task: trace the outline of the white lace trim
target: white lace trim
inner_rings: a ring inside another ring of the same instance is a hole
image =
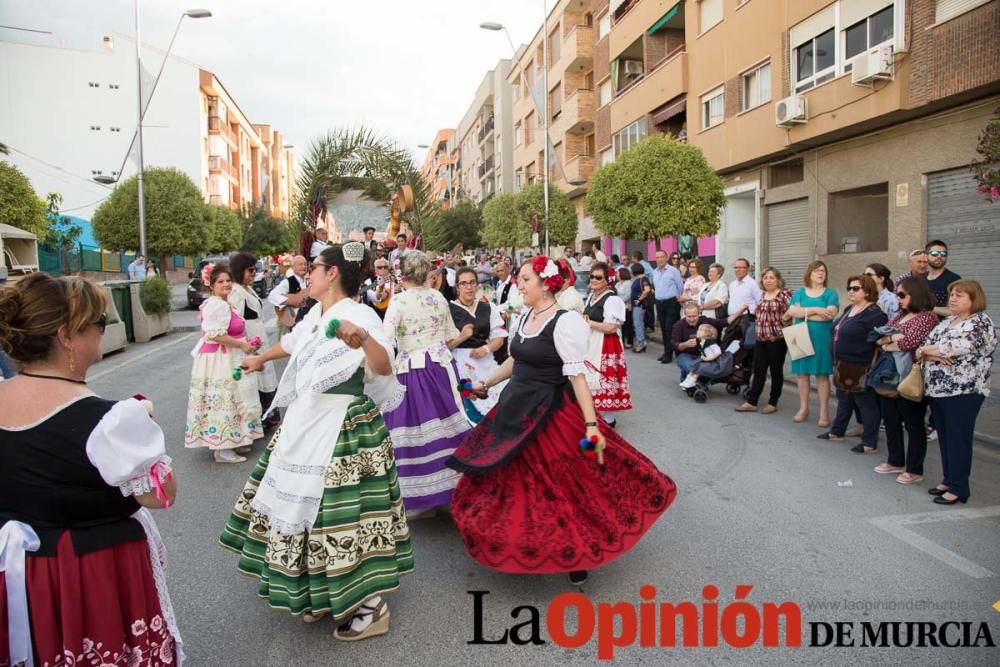
[[[325,379],[312,385],[311,390],[317,393],[324,393],[328,390],[344,383],[351,379],[358,370],[358,367],[345,369],[325,378]]]
[[[444,419],[434,419],[416,426],[391,428],[390,433],[394,448],[419,447],[440,439],[449,438],[466,433],[469,429],[468,421],[464,412],[458,412]]]
[[[267,518],[271,529],[283,535],[290,536],[299,534],[311,530],[315,519],[315,514],[312,519],[302,519],[296,522],[288,522],[276,517],[273,509],[267,504],[255,497],[250,504],[252,509]]]
[[[171,600],[167,586],[166,573],[167,558],[166,549],[151,513],[145,508],[140,508],[133,516],[142,526],[146,534],[149,548],[153,575],[162,614],[165,622],[176,644],[177,666],[181,667],[185,658],[182,646],[182,641]]]
[[[156,476],[162,485],[172,471],[170,464],[172,463],[172,458],[164,454],[146,468],[144,473],[140,476],[134,477],[119,485],[121,491],[123,496],[137,496],[152,492],[155,488],[150,476],[150,472],[154,469],[158,469],[160,473]]]

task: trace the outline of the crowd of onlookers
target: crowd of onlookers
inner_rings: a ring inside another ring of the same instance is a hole
[[[786,359],[792,339],[791,373],[795,376],[799,401],[794,422],[809,420],[811,387],[817,388],[819,439],[834,441],[861,436],[851,452],[865,454],[877,452],[880,431],[885,431],[887,461],[875,467],[875,473],[894,474],[901,485],[921,482],[928,439],[939,440],[943,471],[943,481],[928,491],[939,505],[967,502],[976,417],[989,393],[991,368],[997,341],[996,327],[986,312],[986,296],[979,281],[963,278],[947,268],[948,244],[936,239],[909,254],[909,270],[894,279],[889,268],[877,262],[868,265],[844,283],[848,304],[841,304],[839,292],[829,285],[829,268],[821,261],[810,262],[801,279],[803,286],[791,292],[779,267],[768,267],[758,273],[746,258],[733,262],[734,279],[725,282],[725,267],[713,262],[706,272],[701,260],[658,250],[653,268],[638,253],[629,264],[612,255],[611,264],[619,274],[618,294],[629,294],[631,331],[622,331],[626,346],[641,354],[646,349],[645,334],[654,328],[649,314],[653,312],[665,344],[660,363],[677,362],[683,389],[697,386],[692,374],[704,383],[707,370],[719,370],[719,354],[726,354],[724,331],[739,327],[738,339],[745,352],[748,372],[738,380],[746,384],[738,413],[756,412],[769,375],[770,388],[762,414],[776,413],[783,388]],[[832,418],[828,405],[832,393],[838,399]],[[721,375],[729,374],[732,365],[721,364]]]

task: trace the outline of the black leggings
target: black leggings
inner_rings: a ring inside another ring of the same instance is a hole
[[[770,370],[771,383],[768,405],[776,406],[782,392],[783,379],[783,366],[788,344],[781,338],[773,341],[762,341],[758,340],[754,348],[752,379],[752,383],[746,397],[747,403],[756,406],[764,387],[767,371]]]

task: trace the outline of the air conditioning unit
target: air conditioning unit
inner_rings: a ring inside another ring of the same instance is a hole
[[[775,106],[775,117],[777,126],[788,127],[807,122],[807,106],[805,97],[797,95],[793,95],[777,102]]]
[[[643,74],[643,63],[639,60],[624,60],[624,73],[627,75],[639,75]]]
[[[872,86],[876,80],[891,80],[894,68],[893,45],[886,44],[856,57],[853,61],[852,74],[852,83],[856,85]]]

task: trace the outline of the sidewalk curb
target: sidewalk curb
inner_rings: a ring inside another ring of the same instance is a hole
[[[994,436],[977,430],[974,434],[975,441],[993,448],[1000,450],[1000,437]],[[653,343],[662,346],[662,341],[658,333],[655,334],[647,332],[646,337],[647,343]],[[796,387],[797,385],[793,379],[786,377],[784,384],[790,387]]]

